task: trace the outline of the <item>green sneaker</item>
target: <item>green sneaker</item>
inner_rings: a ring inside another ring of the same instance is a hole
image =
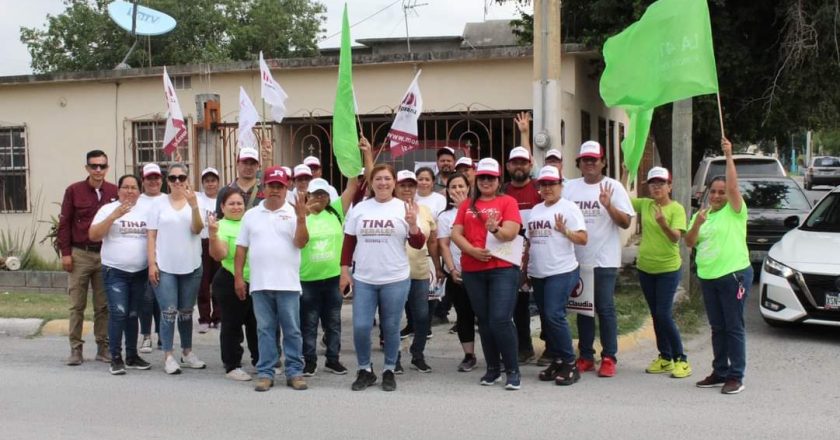
[[[684,378],[692,375],[692,370],[690,365],[687,360],[679,360],[674,363],[671,375],[674,378]]]
[[[660,356],[657,359],[653,360],[649,366],[645,371],[651,374],[657,374],[666,373],[670,372],[674,370],[674,362],[668,359],[665,359]]]

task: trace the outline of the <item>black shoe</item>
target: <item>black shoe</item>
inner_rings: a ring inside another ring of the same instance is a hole
[[[721,393],[726,394],[738,394],[746,388],[741,381],[737,379],[727,379],[721,390]]]
[[[726,382],[725,378],[719,377],[713,373],[700,381],[696,382],[696,386],[702,388],[709,388],[719,386],[723,386]]]
[[[325,370],[330,371],[334,374],[339,375],[343,375],[347,374],[347,368],[342,365],[338,360],[334,361],[328,360],[324,366]]]
[[[564,362],[560,365],[560,369],[555,378],[555,384],[565,386],[571,385],[575,383],[580,380],[580,375],[575,362],[573,361],[572,363],[568,363]]]
[[[520,351],[518,354],[518,361],[519,365],[526,365],[535,360],[536,358],[535,354],[533,350],[527,351]]]
[[[400,375],[404,373],[404,369],[401,364],[400,360],[398,359],[395,365],[395,367],[393,371],[394,374]]]
[[[312,362],[306,361],[304,366],[302,375],[305,377],[310,377],[315,376],[315,374],[317,370],[317,364],[316,362]]]
[[[433,338],[432,330],[430,328],[427,334],[426,339],[428,340]]]
[[[376,375],[370,371],[363,369],[358,371],[357,378],[353,383],[351,387],[352,391],[360,391],[365,389],[370,386],[375,384],[377,379]]]
[[[450,327],[449,332],[451,334],[456,334],[458,330],[458,328],[457,323]]]
[[[501,375],[500,371],[496,370],[488,370],[485,374],[480,380],[480,384],[486,386],[494,385],[496,383],[501,379]]]
[[[430,366],[426,363],[424,359],[416,359],[411,361],[411,368],[423,373],[431,373],[432,370]]]
[[[147,370],[151,368],[151,364],[146,361],[138,356],[128,356],[125,361],[125,366],[130,369]]]
[[[556,362],[552,362],[547,368],[540,372],[538,376],[539,380],[544,381],[554,381],[560,372],[561,370],[561,363]]]
[[[400,333],[400,340],[405,339],[414,334],[414,330],[407,326],[401,330]]]
[[[122,375],[126,374],[126,370],[125,365],[121,357],[115,357],[111,359],[109,371],[111,375]]]
[[[475,355],[466,354],[463,360],[459,365],[457,370],[460,372],[467,372],[471,371],[475,368],[477,361]]]
[[[386,369],[383,373],[381,386],[382,386],[383,391],[395,391],[397,386],[396,384],[394,372]]]

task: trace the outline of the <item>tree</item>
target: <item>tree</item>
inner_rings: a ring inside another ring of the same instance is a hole
[[[127,63],[133,66],[164,65],[256,59],[260,50],[268,57],[311,56],[317,53],[316,37],[323,29],[325,6],[319,2],[310,0],[192,0],[188,2],[177,0],[143,0],[142,5],[164,12],[175,18],[178,24],[173,31],[163,36],[139,37],[138,49],[133,52]],[[111,0],[64,0],[68,9],[56,16],[48,16],[45,28],[20,28],[20,39],[27,47],[32,59],[31,68],[37,73],[112,69],[122,60],[134,41],[130,34],[117,26],[107,15],[107,5]]]

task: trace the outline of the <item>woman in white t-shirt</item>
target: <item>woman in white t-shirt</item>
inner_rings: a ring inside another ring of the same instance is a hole
[[[160,335],[165,358],[164,365],[166,374],[180,374],[181,367],[199,369],[205,368],[206,364],[192,352],[192,335],[193,321],[192,316],[202,272],[201,261],[201,241],[199,235],[203,227],[202,215],[195,192],[189,186],[186,166],[181,164],[170,165],[168,179],[170,194],[155,204],[148,219],[148,278],[154,289],[156,298],[161,308]],[[173,355],[174,332],[176,320],[183,354],[178,362]]]
[[[150,364],[139,357],[137,349],[138,331],[138,313],[147,285],[147,232],[146,227],[149,204],[137,204],[140,193],[139,179],[132,175],[124,175],[118,181],[118,192],[119,200],[102,206],[94,218],[88,233],[92,241],[102,241],[101,256],[103,279],[108,300],[109,312],[108,331],[111,359],[110,374],[115,375],[125,374],[126,368],[146,370],[150,368]],[[124,335],[126,356],[123,360],[121,346]]]
[[[417,186],[415,201],[420,205],[426,206],[436,218],[447,206],[447,201],[444,195],[434,191],[435,173],[430,167],[422,167],[416,170]]]
[[[527,224],[529,259],[527,268],[534,290],[534,296],[540,308],[545,313],[545,326],[546,346],[558,352],[549,353],[553,363],[538,374],[541,381],[553,381],[558,385],[571,385],[579,380],[571,334],[566,317],[566,305],[580,278],[578,262],[576,258],[574,245],[585,245],[587,241],[586,224],[580,208],[574,203],[561,197],[564,182],[557,167],[545,166],[540,171],[538,179],[539,191],[543,201],[532,209]]]
[[[382,386],[385,391],[396,390],[395,372],[400,341],[399,327],[410,284],[410,267],[405,245],[406,241],[415,249],[421,248],[427,240],[418,226],[418,208],[415,202],[406,202],[394,197],[396,174],[389,164],[377,164],[370,172],[373,197],[358,204],[350,211],[345,222],[345,237],[342,251],[340,285],[341,292],[352,283],[354,292],[353,309],[354,344],[357,356],[358,368],[357,378],[352,386],[353,391],[361,391],[374,384],[377,379],[372,370],[371,357],[371,332],[375,314],[378,307],[384,338],[384,349],[385,355]],[[350,266],[355,267],[351,276]]]

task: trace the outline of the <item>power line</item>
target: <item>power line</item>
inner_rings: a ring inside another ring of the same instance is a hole
[[[386,6],[363,19],[357,22],[350,25],[350,29],[370,19],[398,3],[399,3],[403,0],[396,0]],[[326,41],[332,38],[341,34],[341,30],[335,33],[324,38],[318,41],[320,43]]]

